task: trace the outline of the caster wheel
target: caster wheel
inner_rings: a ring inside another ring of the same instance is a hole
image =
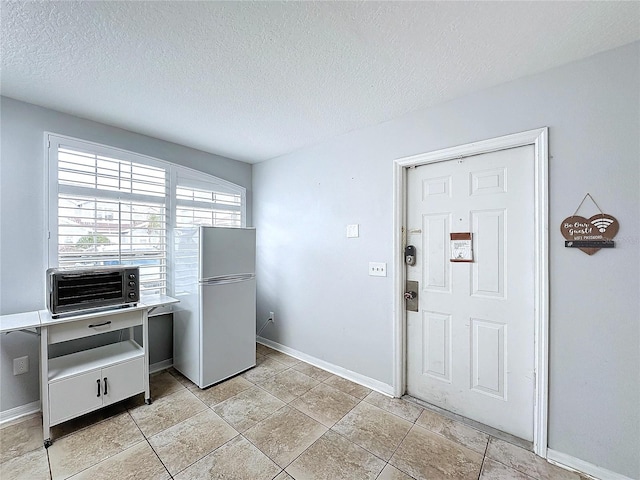
[[[145,403],[148,405],[151,405],[152,404],[152,400],[150,397],[149,399],[145,399]]]
[[[44,440],[44,446],[45,448],[49,448],[52,444],[53,443],[51,439],[48,439]]]

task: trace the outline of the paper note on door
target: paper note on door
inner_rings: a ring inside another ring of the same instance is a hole
[[[451,255],[450,262],[473,262],[472,239],[472,233],[468,232],[463,233],[451,233],[450,236],[451,241],[450,248]]]

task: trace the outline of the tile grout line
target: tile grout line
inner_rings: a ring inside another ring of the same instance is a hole
[[[163,466],[171,479],[173,479],[174,476],[169,471],[166,464],[164,463],[157,452],[151,444],[148,438],[146,438],[147,443],[151,449],[158,460]]]
[[[409,429],[403,437],[398,443],[398,444],[391,454],[385,466],[378,476],[379,477],[386,466],[390,466],[395,469],[405,474],[415,480],[413,476],[390,463],[390,461],[393,457],[402,444],[413,428],[418,423],[416,423],[422,412],[418,416],[415,420],[411,421],[403,417],[392,412],[385,408],[378,406],[366,401],[366,399],[369,395],[361,401],[378,408],[412,424]],[[421,407],[417,407],[423,410],[425,410]]]
[[[263,451],[248,438],[242,433],[238,434],[241,436],[249,443],[253,446],[262,454],[274,463],[280,470],[273,478],[277,477],[277,476],[284,471],[284,468],[279,465],[274,459],[265,452]],[[289,464],[287,466],[291,464],[289,462]]]
[[[49,473],[49,479],[52,480],[53,478],[53,476],[51,466],[51,460],[49,454],[49,449],[45,447],[45,449],[47,457],[47,461]]]
[[[482,480],[481,479],[483,473],[485,462],[487,458],[487,453],[489,445],[490,442],[492,437],[489,435],[486,443],[482,461],[480,470],[478,476],[478,480]]]
[[[535,480],[540,480],[540,475],[536,472],[535,476],[523,471],[519,468],[513,465],[509,465],[505,462],[487,455],[487,458],[521,474],[526,476]],[[527,453],[534,455],[534,461],[537,456],[531,452],[518,446],[497,438],[490,436],[489,442],[488,442],[486,451],[488,453],[489,445],[493,440],[497,440],[508,444],[516,448],[522,449]],[[545,460],[544,460],[547,464],[549,463]]]
[[[306,393],[310,390],[316,386],[310,388],[301,394],[299,395],[294,395],[295,398],[289,401],[285,401],[285,400],[279,397],[274,393],[268,390],[263,386],[259,384],[253,384],[271,395],[277,398],[283,402],[287,405],[294,401],[298,398]],[[281,374],[293,369],[293,367],[290,367],[280,372],[273,376],[261,382],[263,383],[269,380],[273,379]],[[303,375],[305,375],[300,372],[296,372]],[[311,379],[311,377],[307,377]]]
[[[483,457],[477,479],[480,480],[482,476],[483,471],[486,457],[484,455]]]
[[[366,448],[356,443],[350,439],[340,433],[336,431],[335,431],[332,426],[329,430],[331,431],[342,438],[343,438],[350,443],[372,455],[378,459],[384,462],[385,464],[376,478],[379,476],[384,469],[388,463],[388,461],[380,457],[380,456]],[[336,424],[338,423],[337,421]]]
[[[411,474],[408,473],[392,464],[390,464],[390,460],[394,457],[396,453],[411,431],[417,424],[416,423],[419,416],[417,417],[415,421],[412,422],[412,425],[402,439],[398,444],[389,458],[389,461],[386,463],[389,465],[408,475],[409,477],[414,478]]]
[[[478,480],[482,480],[481,479],[483,472],[485,463],[487,456],[487,452],[489,445],[490,440],[491,442],[491,436],[489,436],[486,443],[481,465],[480,470],[478,476]]]

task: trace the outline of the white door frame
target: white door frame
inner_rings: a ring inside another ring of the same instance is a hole
[[[537,129],[398,159],[394,163],[394,396],[401,397],[406,391],[406,313],[403,296],[406,276],[403,254],[406,238],[406,212],[407,169],[414,166],[438,162],[527,145],[533,145],[535,150],[534,188],[535,268],[535,312],[534,316],[535,326],[534,341],[535,345],[534,388],[534,430],[533,441],[534,453],[546,459],[547,454],[548,376],[549,277],[548,272],[548,127]]]

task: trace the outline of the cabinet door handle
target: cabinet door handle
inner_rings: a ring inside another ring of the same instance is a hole
[[[100,397],[101,393],[100,388],[101,387],[100,384],[100,379],[97,379],[97,397]]]
[[[111,321],[107,321],[99,324],[92,324],[88,325],[88,328],[93,328],[108,325],[112,323]]]
[[[108,394],[108,390],[107,377],[104,377],[104,395],[106,395]]]

